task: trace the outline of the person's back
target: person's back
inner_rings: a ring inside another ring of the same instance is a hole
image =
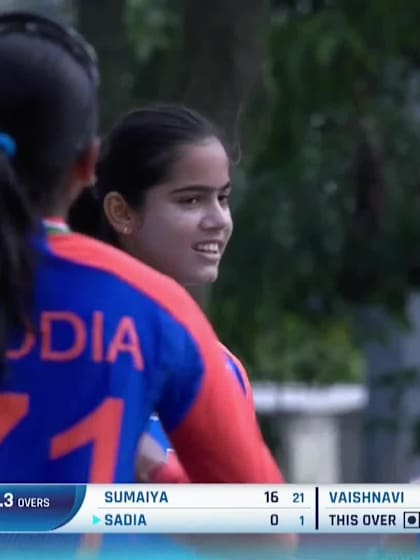
[[[176,306],[176,292],[172,293],[165,278],[162,282],[163,292],[159,301],[156,297],[156,288],[162,278],[144,266],[138,275],[138,264],[116,250],[84,237],[64,231],[50,234],[37,242],[42,248],[42,262],[39,266],[33,322],[40,330],[36,338],[31,334],[15,336],[8,352],[10,371],[3,384],[0,396],[1,441],[0,452],[0,480],[14,482],[128,482],[133,481],[136,445],[153,409],[165,380],[163,362],[179,358],[186,365],[185,353],[197,359],[197,363],[191,363],[191,372],[200,369],[200,357],[187,330],[171,312]],[[175,401],[166,408],[168,417],[184,414]],[[165,337],[164,352],[160,347],[164,333]],[[191,386],[191,400],[197,389]]]

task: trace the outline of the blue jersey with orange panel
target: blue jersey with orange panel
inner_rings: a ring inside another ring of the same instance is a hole
[[[222,345],[225,354],[226,364],[229,371],[233,373],[239,384],[244,394],[244,397],[250,401],[251,401],[253,407],[252,388],[247,373],[240,360],[224,346]],[[152,437],[167,454],[173,450],[172,445],[161,424],[157,415],[153,414],[150,419],[148,430],[148,434]]]
[[[260,482],[282,480],[277,468],[261,441],[261,435],[246,407],[237,382],[225,370],[224,358],[211,327],[191,298],[174,282],[118,251],[95,240],[71,232],[41,236],[35,242],[40,255],[32,314],[33,332],[15,332],[7,354],[9,369],[0,390],[0,482],[132,482],[135,476],[134,469],[138,440],[146,429],[152,412],[157,412],[191,480],[199,482]]]

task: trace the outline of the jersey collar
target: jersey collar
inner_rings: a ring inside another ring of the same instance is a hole
[[[68,234],[72,232],[70,228],[65,221],[61,218],[49,217],[42,220],[44,228],[45,228],[48,234]]]

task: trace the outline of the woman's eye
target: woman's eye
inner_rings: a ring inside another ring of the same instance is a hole
[[[181,199],[179,202],[184,205],[191,205],[191,206],[195,205],[199,203],[199,201],[198,197],[187,197],[189,198]]]
[[[230,197],[230,194],[222,194],[224,195],[219,195],[218,199],[220,204],[223,205],[227,205],[229,201]]]

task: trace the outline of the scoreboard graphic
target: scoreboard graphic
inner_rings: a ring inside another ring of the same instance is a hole
[[[420,533],[420,485],[346,485],[320,486],[219,484],[209,485],[192,484],[186,485],[0,485],[0,533],[147,533],[164,534],[187,533],[247,534],[304,533]]]

